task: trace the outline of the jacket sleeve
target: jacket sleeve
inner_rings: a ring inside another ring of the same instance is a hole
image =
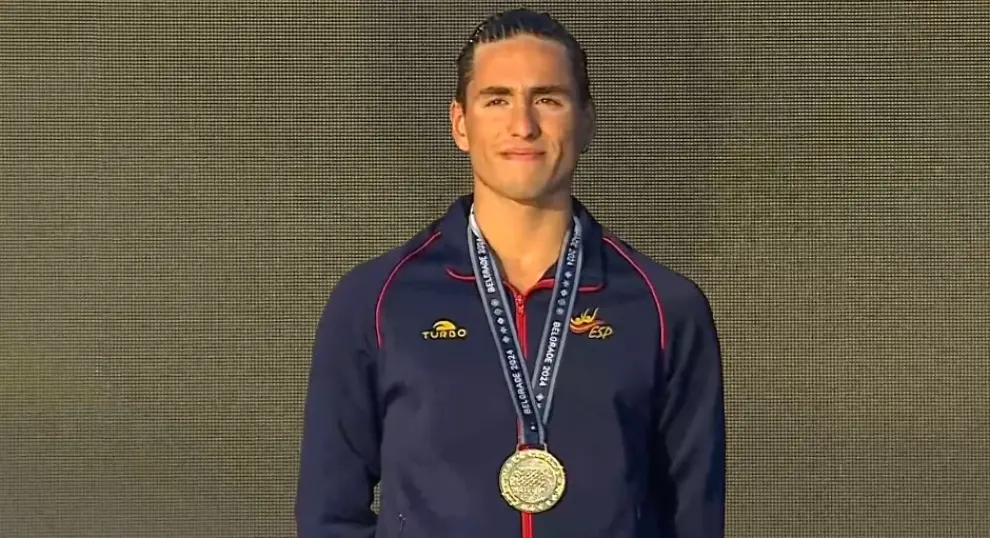
[[[353,276],[344,276],[331,294],[322,313],[316,330],[303,415],[303,425],[295,513],[298,538],[373,538],[377,517],[371,509],[374,489],[380,474],[379,462],[380,428],[376,394],[376,363],[377,346],[373,338],[373,291],[357,285]]]
[[[719,341],[708,300],[700,290],[692,285],[674,295],[664,307],[667,326],[664,372],[665,380],[658,425],[663,454],[659,459],[664,467],[661,480],[672,534],[675,538],[724,538],[725,468],[725,428],[722,365]]]

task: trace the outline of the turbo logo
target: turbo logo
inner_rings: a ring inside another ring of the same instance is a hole
[[[454,323],[448,320],[439,320],[433,324],[432,330],[422,331],[421,334],[424,340],[457,339],[464,339],[467,335],[467,329],[457,327]]]

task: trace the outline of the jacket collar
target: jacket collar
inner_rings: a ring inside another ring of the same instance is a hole
[[[448,275],[456,279],[474,281],[474,275],[468,247],[467,225],[471,206],[473,202],[473,195],[468,194],[457,198],[449,207],[447,211],[438,221],[437,228],[441,233],[440,239],[444,249],[445,268]],[[604,279],[602,227],[586,208],[576,198],[572,198],[574,215],[578,218],[582,226],[584,251],[580,287],[597,289],[604,285]],[[554,279],[555,266],[549,268],[544,278]]]

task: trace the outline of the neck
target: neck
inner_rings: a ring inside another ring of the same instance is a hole
[[[488,246],[496,254],[505,277],[517,290],[525,291],[530,289],[558,259],[564,237],[571,223],[573,211],[570,193],[566,190],[534,203],[521,203],[498,195],[483,187],[476,186],[474,193],[475,218]]]

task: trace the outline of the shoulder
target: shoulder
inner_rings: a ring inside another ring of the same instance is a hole
[[[663,334],[667,336],[686,324],[707,323],[711,322],[711,311],[708,298],[700,286],[692,279],[643,253],[613,234],[603,232],[603,239],[606,249],[611,249],[620,262],[627,264],[637,275],[648,289],[655,303],[661,322]]]
[[[363,333],[370,334],[372,343],[376,338],[380,306],[391,284],[399,273],[419,254],[428,249],[437,239],[439,235],[434,226],[430,226],[402,244],[374,257],[357,264],[343,274],[331,290],[325,304],[323,318],[329,317],[347,321],[349,325]]]
[[[378,293],[389,284],[391,279],[418,254],[426,250],[439,237],[439,233],[431,227],[419,233],[404,243],[372,258],[366,260],[356,265],[344,273],[331,292],[331,298],[338,296],[346,297],[365,296],[372,292]]]

